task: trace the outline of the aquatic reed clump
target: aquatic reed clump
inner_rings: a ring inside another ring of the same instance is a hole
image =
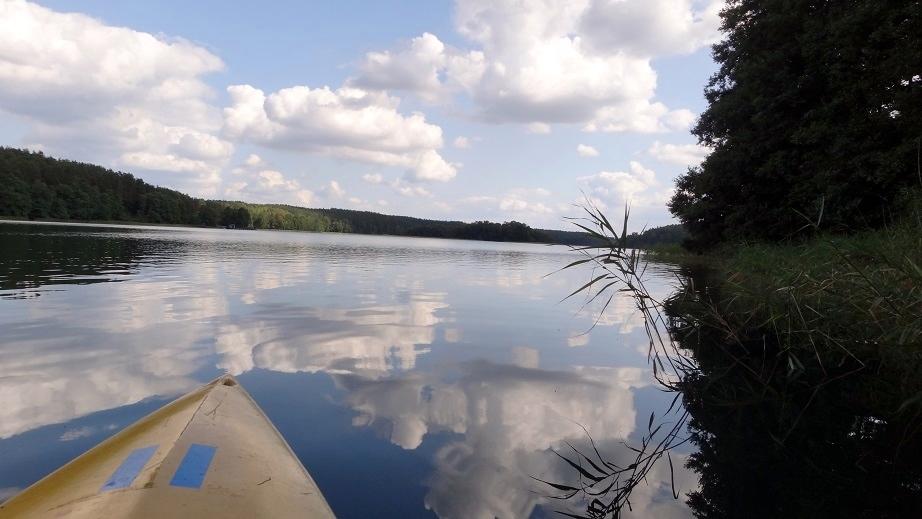
[[[575,483],[546,482],[559,493],[550,497],[586,502],[585,513],[558,512],[569,517],[618,517],[630,503],[631,492],[664,456],[672,466],[671,450],[690,440],[697,448],[686,464],[700,474],[702,487],[687,494],[689,506],[700,516],[745,516],[759,510],[769,516],[795,516],[851,510],[878,516],[900,516],[922,502],[922,441],[922,354],[922,206],[917,195],[908,205],[903,218],[886,229],[840,236],[822,234],[818,219],[813,240],[786,244],[741,244],[707,256],[709,266],[700,261],[683,266],[678,292],[663,301],[651,296],[644,283],[645,262],[641,253],[626,248],[626,220],[617,231],[599,209],[587,201],[585,215],[573,224],[605,244],[605,248],[574,248],[584,257],[564,267],[591,266],[589,280],[567,297],[585,295],[587,303],[603,299],[602,311],[619,293],[631,297],[644,318],[653,375],[662,389],[676,393],[670,408],[657,419],[653,413],[639,445],[625,445],[633,454],[631,463],[613,464],[590,441],[591,449],[570,448],[556,453],[573,469]],[[857,492],[873,485],[876,493]]]
[[[586,516],[560,511],[565,516],[590,518],[617,517],[624,506],[630,508],[630,495],[634,488],[643,481],[657,462],[666,457],[672,474],[673,463],[670,451],[687,442],[686,427],[688,416],[679,403],[681,381],[696,369],[694,361],[677,347],[671,336],[671,328],[663,312],[664,303],[650,294],[645,282],[647,264],[640,251],[628,248],[627,223],[630,215],[627,207],[619,232],[598,208],[588,199],[582,207],[587,216],[571,219],[572,223],[597,241],[603,246],[570,247],[584,257],[565,266],[561,270],[569,269],[585,265],[591,267],[591,276],[587,282],[569,294],[567,298],[584,295],[586,305],[604,299],[599,314],[603,314],[616,296],[629,296],[643,317],[648,343],[648,361],[660,386],[676,394],[669,408],[659,417],[651,412],[646,429],[638,445],[621,444],[631,453],[629,463],[616,464],[604,458],[586,431],[592,450],[587,454],[568,443],[567,453],[554,452],[578,474],[578,483],[565,484],[536,479],[562,493],[548,497],[563,500],[577,498],[587,500]],[[673,485],[673,494],[678,496]]]

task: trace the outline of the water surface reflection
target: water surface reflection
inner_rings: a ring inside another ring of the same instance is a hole
[[[584,426],[602,446],[635,437],[650,410],[663,405],[663,397],[648,381],[645,335],[629,300],[616,300],[593,328],[594,306],[579,313],[580,301],[559,303],[560,298],[585,281],[576,271],[544,277],[569,261],[567,249],[545,246],[345,235],[150,228],[0,224],[0,489],[21,488],[176,395],[226,371],[236,375],[268,413],[323,489],[336,513],[343,517],[544,517],[557,508],[530,476],[561,480],[570,472],[550,450],[585,441]],[[655,473],[631,500],[637,516],[688,516],[683,502],[671,499],[668,469]],[[668,291],[672,277],[667,271],[653,274],[660,290]],[[696,487],[695,480],[683,470],[676,480],[685,491]]]

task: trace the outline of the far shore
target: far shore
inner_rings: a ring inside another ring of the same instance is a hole
[[[257,231],[334,235],[381,236],[399,238],[406,238],[426,240],[437,240],[471,242],[528,244],[550,246],[568,246],[560,243],[538,242],[497,241],[439,237],[433,237],[391,234],[375,234],[332,231],[314,231],[290,229],[270,229],[212,227],[178,224],[139,222],[118,220],[114,221],[87,220],[76,221],[72,220],[38,219],[31,220],[26,218],[0,217],[0,223],[78,226],[103,226],[117,228],[132,228],[136,227],[165,228],[191,230]]]

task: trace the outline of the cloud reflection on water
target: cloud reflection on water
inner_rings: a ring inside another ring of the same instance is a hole
[[[538,504],[563,507],[565,503],[552,503],[541,493],[551,491],[529,477],[533,475],[551,481],[571,481],[575,475],[548,451],[565,448],[567,442],[578,445],[586,444],[585,427],[609,455],[628,454],[619,441],[631,437],[637,421],[633,390],[650,384],[648,375],[640,368],[578,367],[571,371],[555,371],[475,360],[456,368],[458,373],[414,373],[394,378],[372,379],[353,374],[334,375],[337,385],[347,391],[346,403],[358,413],[352,422],[355,426],[377,428],[393,443],[405,449],[418,449],[427,434],[445,431],[458,435],[436,451],[434,471],[427,481],[426,507],[441,517],[473,518],[508,517],[528,517]],[[632,496],[633,509],[640,514],[656,510],[656,517],[686,516],[681,504],[658,496],[669,484],[669,474],[657,469],[650,476],[649,486]],[[695,483],[685,469],[678,469],[678,481],[688,489]]]
[[[241,321],[219,327],[215,348],[219,356],[217,367],[237,376],[256,367],[283,372],[313,372],[381,374],[389,370],[410,370],[415,367],[417,357],[431,351],[428,347],[435,339],[435,325],[440,322],[436,312],[449,306],[442,301],[444,293],[416,294],[405,305],[371,306],[359,309],[276,307]]]
[[[449,435],[435,450],[424,505],[442,517],[526,517],[546,499],[532,491],[543,490],[528,475],[563,482],[573,476],[548,450],[585,440],[584,426],[616,456],[622,449],[617,442],[633,434],[639,413],[636,392],[650,384],[643,357],[634,349],[640,325],[630,299],[615,299],[590,335],[579,335],[592,325],[593,305],[574,318],[572,306],[555,305],[579,281],[569,276],[543,277],[567,261],[565,255],[548,253],[546,248],[446,242],[444,251],[428,241],[350,237],[281,236],[271,233],[243,233],[243,246],[222,243],[210,232],[184,232],[179,245],[134,246],[121,249],[142,252],[118,262],[132,267],[113,275],[122,282],[64,287],[28,300],[3,300],[0,369],[0,439],[158,396],[178,395],[221,371],[244,376],[252,370],[330,375],[340,393],[335,400],[355,413],[350,427],[373,429],[402,450],[417,450],[430,436]],[[656,471],[631,500],[639,515],[686,516],[680,504],[662,496],[669,476]],[[95,256],[83,249],[80,270],[92,270]],[[35,272],[30,289],[46,290],[47,277]],[[171,256],[163,263],[151,259],[151,250]],[[78,429],[61,439],[73,440],[90,431]],[[614,354],[631,356],[632,365],[619,361]],[[129,240],[109,232],[105,240]],[[287,395],[291,398],[320,398],[313,395]],[[630,351],[618,353],[619,343]]]

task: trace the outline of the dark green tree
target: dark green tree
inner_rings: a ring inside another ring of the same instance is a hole
[[[252,226],[252,219],[250,213],[246,207],[242,206],[236,208],[234,217],[235,221],[237,227],[242,228],[248,228]]]
[[[179,204],[175,197],[172,197],[168,194],[158,190],[146,194],[141,197],[141,213],[147,221],[155,223],[183,223],[181,217]]]
[[[208,201],[210,202],[204,202],[199,208],[199,214],[198,219],[200,224],[209,227],[215,227],[220,223],[221,217],[221,207],[216,203]]]
[[[56,197],[54,193],[44,182],[39,181],[32,184],[30,191],[31,199],[31,208],[28,215],[29,219],[46,218],[50,217],[52,206]]]
[[[49,217],[55,219],[66,220],[70,218],[68,210],[66,205],[62,199],[58,197],[56,197],[52,200]]]
[[[31,198],[29,185],[16,176],[0,170],[0,215],[8,216],[21,217],[27,216],[31,208]]]
[[[780,240],[796,235],[806,222],[799,213],[817,217],[822,206],[824,225],[839,232],[887,223],[891,207],[903,190],[922,181],[917,174],[917,152],[922,129],[922,4],[917,0],[729,0],[722,16],[725,38],[712,49],[719,67],[704,91],[709,104],[692,132],[713,151],[703,163],[680,177],[669,207],[691,233],[691,244],[704,248],[721,241],[743,239]]]
[[[221,216],[220,224],[225,227],[234,226],[236,225],[236,213],[233,207],[229,206],[225,206],[222,211]]]

